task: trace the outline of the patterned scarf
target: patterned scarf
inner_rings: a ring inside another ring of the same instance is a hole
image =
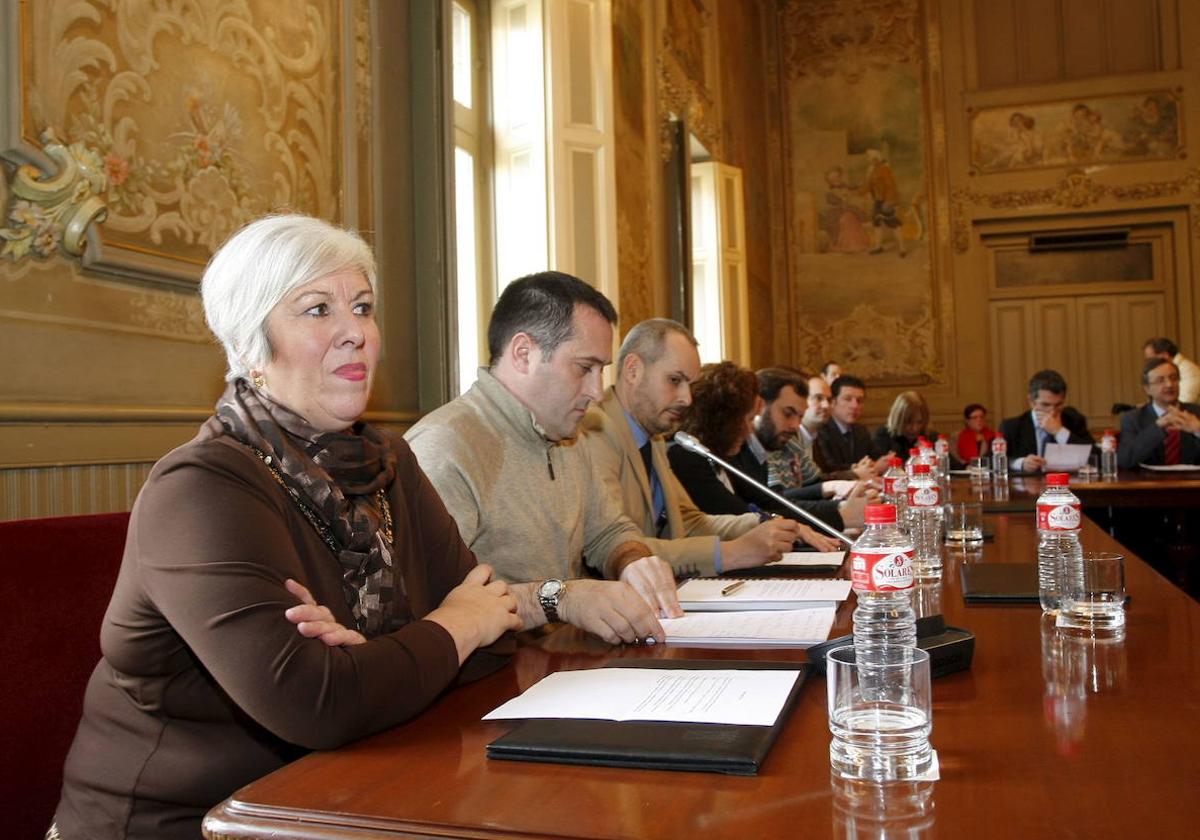
[[[403,579],[395,574],[392,551],[384,532],[390,521],[385,492],[396,476],[396,457],[387,439],[370,425],[360,422],[345,432],[327,433],[314,430],[302,417],[263,395],[242,378],[232,382],[217,402],[215,415],[204,424],[205,437],[230,436],[254,450],[274,474],[335,555],[342,568],[342,589],[358,630],[369,638],[397,629],[413,620]]]

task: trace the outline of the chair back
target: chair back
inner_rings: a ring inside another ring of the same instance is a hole
[[[49,826],[61,792],[63,763],[80,719],[85,686],[100,657],[99,632],[120,567],[129,519],[128,512],[0,522],[0,598],[7,632],[0,648],[0,755],[4,758],[0,797],[5,837],[39,840]]]

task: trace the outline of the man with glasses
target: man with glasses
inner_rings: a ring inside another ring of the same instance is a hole
[[[1180,373],[1179,398],[1183,403],[1195,403],[1200,401],[1200,366],[1182,354],[1174,341],[1164,337],[1148,339],[1143,348],[1145,359],[1156,358],[1173,362]]]
[[[1126,412],[1122,419],[1118,451],[1118,464],[1123,469],[1132,469],[1140,464],[1163,465],[1200,464],[1200,406],[1179,400],[1181,372],[1173,361],[1153,357],[1146,360],[1142,373],[1142,385],[1149,399],[1142,408]]]
[[[1040,473],[1046,467],[1045,452],[1046,446],[1051,443],[1066,444],[1094,444],[1093,439],[1087,429],[1085,418],[1076,410],[1066,406],[1067,383],[1057,371],[1047,369],[1035,373],[1030,379],[1028,391],[1029,412],[1003,420],[999,431],[1007,442],[1012,472]]]

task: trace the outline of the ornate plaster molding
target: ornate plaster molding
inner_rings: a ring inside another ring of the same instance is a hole
[[[721,135],[714,115],[715,107],[711,97],[702,85],[691,80],[671,62],[659,56],[657,60],[657,96],[660,114],[659,148],[660,158],[664,163],[670,158],[673,143],[670,139],[670,113],[685,118],[689,131],[699,139],[714,157],[721,158],[722,151]]]
[[[1045,188],[988,192],[960,188],[952,191],[953,245],[956,252],[965,253],[970,246],[971,207],[983,207],[992,210],[1024,210],[1047,207],[1074,210],[1086,208],[1108,199],[1118,202],[1127,202],[1187,197],[1191,206],[1193,234],[1200,238],[1200,167],[1194,167],[1178,179],[1117,185],[1100,184],[1082,170],[1070,170],[1055,184]]]
[[[790,78],[797,79],[807,76],[829,77],[840,73],[847,82],[854,83],[869,69],[883,69],[895,64],[907,62],[919,63],[922,59],[922,14],[919,0],[837,0],[817,4],[809,0],[788,0],[782,12],[784,24],[784,66]]]
[[[354,70],[356,103],[356,123],[357,135],[360,142],[365,142],[369,139],[372,110],[372,79],[371,52],[372,44],[370,10],[367,0],[359,0],[355,8]]]
[[[45,259],[51,256],[60,248],[72,257],[82,256],[87,242],[88,229],[94,223],[103,222],[110,211],[102,198],[108,187],[108,179],[101,157],[81,143],[63,144],[51,128],[41,133],[42,152],[55,168],[23,164],[15,168],[9,187],[13,200],[10,205],[4,227],[0,228],[0,239],[4,240],[0,255],[15,262],[29,256]]]

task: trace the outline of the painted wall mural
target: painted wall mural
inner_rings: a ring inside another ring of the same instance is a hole
[[[940,366],[936,340],[933,265],[929,245],[928,154],[924,123],[926,108],[922,83],[926,53],[922,7],[916,0],[822,3],[792,0],[784,11],[784,86],[788,168],[789,262],[799,310],[794,324],[797,361],[812,367],[829,358],[838,359],[845,369],[877,383],[928,382],[938,377]]]
[[[109,260],[149,255],[182,265],[182,273],[196,276],[213,251],[237,226],[273,210],[294,210],[337,221],[343,213],[340,205],[342,122],[340,4],[335,0],[293,0],[283,15],[275,0],[209,0],[203,3],[166,4],[144,0],[49,0],[21,4],[23,90],[22,140],[37,148],[57,136],[83,168],[94,170],[101,183],[91,185],[108,210],[98,231]],[[8,211],[4,236],[10,258],[30,253],[44,257],[55,227],[37,202],[17,202]]]
[[[993,172],[1102,163],[1113,163],[1181,157],[1185,147],[1182,120],[1183,108],[1179,91],[1159,91],[979,109],[970,115],[971,162],[976,172]]]

